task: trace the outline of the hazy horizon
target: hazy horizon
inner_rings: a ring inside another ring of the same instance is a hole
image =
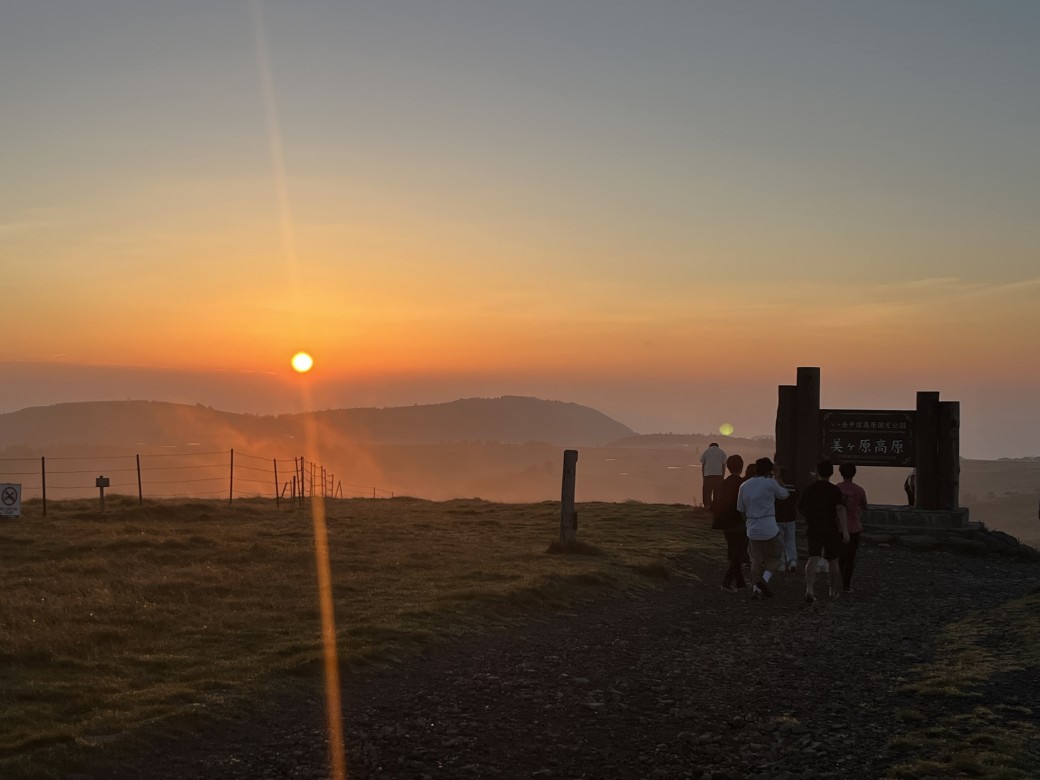
[[[0,365],[0,370],[10,377],[0,388],[0,413],[69,402],[134,400],[200,404],[226,412],[271,415],[323,409],[408,406],[445,403],[471,397],[527,396],[588,406],[642,434],[666,433],[717,435],[723,442],[727,437],[717,429],[726,421],[734,426],[732,437],[745,438],[774,435],[777,388],[712,388],[702,404],[687,398],[688,387],[632,386],[630,396],[617,397],[618,386],[584,385],[529,377],[519,379],[467,377],[428,379],[419,392],[411,381],[356,384],[329,383],[325,385],[314,376],[220,372],[164,372],[139,367],[71,366],[64,364]],[[1010,413],[1001,405],[977,405],[952,396],[944,390],[933,386],[919,389],[939,389],[944,400],[962,400],[961,457],[985,460],[1040,456],[1040,447],[1033,448],[1033,428],[1008,426],[1004,435],[989,436],[986,426]],[[916,391],[908,391],[902,398],[890,393],[874,397],[852,388],[836,394],[823,375],[822,407],[827,408],[914,408]],[[656,404],[647,404],[645,394],[656,394]],[[784,385],[795,383],[794,369]]]
[[[772,434],[777,384],[793,384],[797,366],[820,366],[824,408],[912,409],[920,389],[962,402],[962,454],[980,459],[1040,454],[1040,363],[1028,358],[1040,326],[1039,154],[1040,84],[1040,4],[1025,0],[822,3],[811,0],[637,4],[611,0],[346,4],[129,0],[6,4],[0,14],[0,161],[0,253],[5,297],[0,312],[0,411],[68,401],[142,398],[261,413],[321,408],[439,403],[466,397],[525,395],[588,405],[640,432],[709,433],[728,422],[741,437]],[[288,359],[299,349],[315,356],[311,375],[292,376]]]

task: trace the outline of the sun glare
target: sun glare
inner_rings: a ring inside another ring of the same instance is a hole
[[[720,426],[719,431],[723,436],[729,436],[733,434],[735,428],[729,423],[724,423]]]
[[[311,356],[305,352],[298,352],[291,358],[291,364],[294,370],[299,373],[306,373],[312,369],[314,362]]]

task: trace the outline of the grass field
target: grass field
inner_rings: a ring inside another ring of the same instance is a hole
[[[321,675],[321,632],[312,522],[308,510],[262,500],[227,502],[148,502],[111,497],[103,514],[95,501],[51,502],[44,517],[39,503],[29,502],[21,519],[0,522],[2,609],[0,613],[0,688],[6,705],[0,711],[0,777],[39,777],[48,765],[69,759],[80,747],[110,741],[143,725],[203,718],[215,706],[231,707],[268,683],[290,675]],[[690,507],[634,504],[581,504],[579,535],[585,554],[552,554],[547,550],[559,535],[559,503],[493,504],[474,499],[436,503],[400,498],[388,500],[347,500],[327,503],[327,524],[340,661],[348,666],[395,658],[439,639],[510,622],[530,608],[571,602],[608,589],[649,587],[667,576],[687,550],[720,550],[720,538]]]
[[[1036,777],[1040,763],[1040,732],[1035,715],[1036,703],[1030,699],[1031,684],[1040,665],[1040,592],[948,625],[936,659],[911,670],[904,692],[921,703],[921,709],[910,707],[898,714],[907,730],[891,744],[894,750],[911,757],[893,767],[893,777],[911,780],[938,777],[976,777],[988,780],[1025,780]],[[1009,700],[990,708],[978,703],[981,689],[1004,680]],[[943,713],[937,717],[926,717],[920,709]]]
[[[209,719],[249,706],[254,693],[303,677],[319,680],[323,667],[313,524],[309,510],[264,500],[148,502],[113,497],[102,514],[95,501],[51,502],[44,518],[39,503],[29,502],[21,519],[0,522],[2,608],[0,616],[0,778],[46,778],[96,747],[138,734],[200,728]],[[399,498],[386,500],[352,499],[327,503],[327,526],[340,663],[350,667],[402,658],[431,643],[507,624],[535,610],[564,605],[613,590],[651,588],[680,569],[689,551],[721,558],[722,540],[699,511],[683,505],[582,503],[579,507],[581,548],[565,555],[549,551],[559,534],[559,503],[501,504],[472,500],[437,502]],[[1004,780],[1034,776],[1038,735],[1032,705],[1011,703],[994,709],[971,704],[981,687],[1035,670],[1040,639],[1040,596],[1035,595],[949,625],[933,661],[907,671],[901,734],[891,745],[898,757],[892,777],[973,776]]]

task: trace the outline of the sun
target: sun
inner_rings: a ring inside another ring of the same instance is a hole
[[[720,433],[725,436],[729,436],[733,434],[734,428],[732,424],[728,423],[723,423],[719,428]]]
[[[291,364],[294,370],[299,373],[305,373],[311,370],[314,364],[312,357],[307,352],[298,352],[291,358]]]

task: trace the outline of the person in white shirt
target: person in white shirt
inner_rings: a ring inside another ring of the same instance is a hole
[[[713,441],[700,457],[700,461],[702,468],[702,503],[705,508],[712,509],[721,490],[725,474],[727,454]]]
[[[757,599],[773,597],[769,585],[773,572],[779,565],[783,552],[779,529],[775,513],[775,501],[788,498],[788,489],[774,477],[774,463],[768,458],[760,458],[755,463],[756,476],[744,482],[741,486],[738,494],[737,509],[745,519],[751,562],[751,579],[754,584],[751,597]]]

